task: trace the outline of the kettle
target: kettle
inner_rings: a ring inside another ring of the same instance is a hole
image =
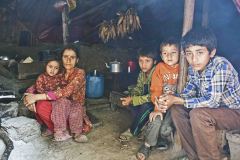
[[[109,66],[108,63],[105,63],[106,67],[109,68],[111,73],[117,73],[121,72],[121,62],[119,62],[116,60],[114,61],[109,63]]]

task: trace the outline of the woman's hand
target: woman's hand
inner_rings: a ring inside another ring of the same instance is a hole
[[[36,113],[36,111],[35,104],[32,104],[26,107],[31,111]]]
[[[27,107],[35,103],[36,101],[35,95],[33,94],[28,94],[24,97],[24,101],[23,101],[25,106],[27,106]]]
[[[129,97],[121,98],[119,99],[123,102],[122,103],[123,106],[127,106],[131,104],[132,102],[132,97],[128,96]]]

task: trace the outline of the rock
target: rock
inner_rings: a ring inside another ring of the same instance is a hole
[[[40,136],[40,126],[38,122],[36,120],[21,116],[21,117],[12,118],[5,121],[2,124],[3,127],[6,128],[7,132],[9,133],[9,137],[15,141],[19,141],[21,140],[27,143]]]
[[[39,137],[35,139],[27,143],[26,143],[23,141],[13,141],[14,145],[14,148],[11,153],[8,160],[45,160],[49,159],[50,154],[47,154],[49,149],[48,148],[48,144],[49,142],[45,140],[41,137]],[[56,159],[58,159],[57,157]]]
[[[24,105],[22,102],[19,102],[18,115],[19,116],[24,116],[30,118],[35,118],[35,116],[34,112],[31,111],[25,106]]]
[[[2,142],[4,141],[0,139],[0,156],[1,158],[6,148],[6,146],[4,142]]]
[[[18,106],[19,106],[17,102],[11,102],[7,104],[4,103],[0,103],[0,116],[1,118],[6,117],[12,117],[12,118],[17,116],[18,112]]]

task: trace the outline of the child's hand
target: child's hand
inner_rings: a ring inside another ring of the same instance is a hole
[[[155,109],[157,109],[158,111],[159,101],[158,99],[155,95],[155,102],[154,100]]]
[[[132,101],[132,97],[128,96],[129,97],[121,98],[119,99],[122,101],[122,105],[125,106],[126,106],[130,105]]]
[[[161,105],[163,104],[159,101],[161,100],[155,96],[155,100],[154,104],[155,106],[155,110],[160,111],[158,112],[165,113],[167,109],[164,105]]]
[[[157,111],[158,112],[154,111],[156,112],[151,112],[149,116],[149,121],[151,122],[155,120],[157,116],[160,116],[160,119],[163,120],[163,114],[161,112]]]

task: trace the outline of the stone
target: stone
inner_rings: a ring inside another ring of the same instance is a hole
[[[15,141],[19,141],[21,140],[27,143],[40,136],[41,132],[40,131],[40,126],[38,122],[34,119],[31,119],[26,117],[20,116],[21,117],[12,118],[7,120],[2,123],[2,127],[6,128],[7,132],[9,133],[9,137]]]
[[[10,117],[14,118],[12,117],[17,117],[18,111],[18,106],[19,106],[17,102],[11,102],[6,104],[4,103],[0,103],[0,118],[6,117]]]
[[[6,148],[6,146],[2,139],[0,139],[0,156],[1,158]]]

